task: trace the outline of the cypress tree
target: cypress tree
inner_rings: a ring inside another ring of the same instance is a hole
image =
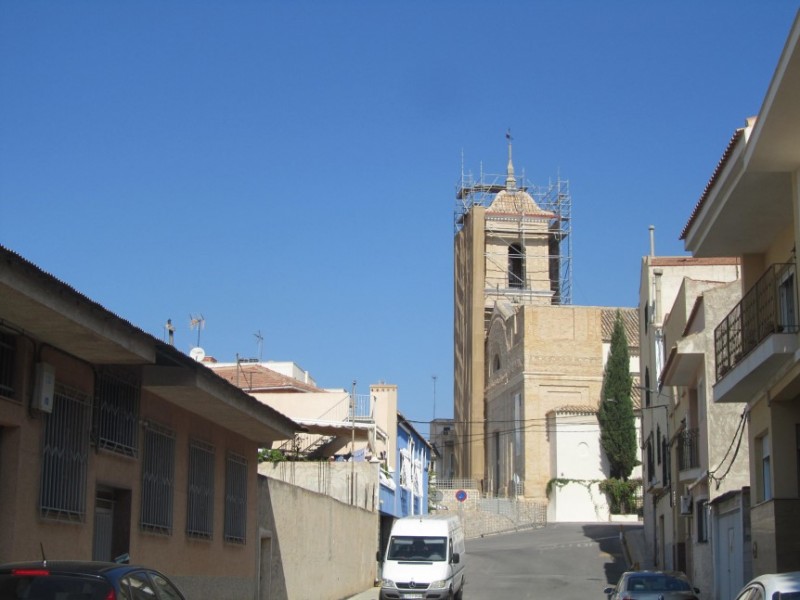
[[[634,467],[639,464],[633,408],[631,393],[633,380],[630,371],[630,362],[627,338],[621,314],[618,309],[616,316],[607,363],[605,367],[601,400],[597,416],[601,432],[601,443],[609,462],[611,478],[627,481]]]

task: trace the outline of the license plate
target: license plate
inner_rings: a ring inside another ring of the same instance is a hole
[[[404,599],[422,599],[424,598],[424,594],[420,593],[405,593],[400,596]]]

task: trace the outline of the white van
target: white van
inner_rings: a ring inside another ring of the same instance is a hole
[[[423,515],[398,519],[392,526],[390,537],[384,557],[378,552],[378,561],[382,561],[382,577],[380,593],[380,600],[404,600],[408,599],[447,600],[462,598],[464,581],[464,533],[458,516],[442,515]]]

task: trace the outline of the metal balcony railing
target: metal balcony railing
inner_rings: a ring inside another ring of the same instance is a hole
[[[795,263],[781,263],[771,265],[756,283],[715,329],[715,342],[716,376],[718,380],[734,367],[765,338],[774,333],[794,333],[798,332],[797,309],[797,295],[795,279],[796,269]]]
[[[699,467],[699,429],[688,429],[681,432],[676,439],[676,446],[678,463],[678,467],[681,472]]]

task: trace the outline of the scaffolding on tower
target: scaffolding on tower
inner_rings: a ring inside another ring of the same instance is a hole
[[[523,174],[519,179],[518,191],[527,192],[541,209],[552,214],[548,217],[549,255],[551,287],[554,291],[552,303],[559,305],[570,305],[572,301],[572,239],[571,235],[572,203],[568,181],[559,177],[543,186],[537,186],[527,180]],[[462,168],[461,178],[456,187],[456,203],[454,215],[455,234],[462,229],[467,214],[475,206],[489,207],[498,194],[507,189],[507,174],[491,174],[481,171],[477,178],[471,173],[465,173]],[[530,217],[521,211],[517,216],[522,231],[522,222]]]

